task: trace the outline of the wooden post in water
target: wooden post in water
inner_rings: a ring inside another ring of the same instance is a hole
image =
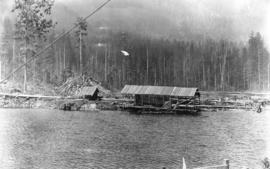
[[[227,169],[231,168],[229,167],[230,165],[229,164],[229,160],[228,159],[224,159],[224,164],[226,167],[226,169]]]

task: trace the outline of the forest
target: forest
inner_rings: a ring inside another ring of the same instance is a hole
[[[267,90],[270,88],[269,79],[269,53],[264,45],[263,36],[258,32],[251,32],[247,37],[248,41],[231,41],[227,39],[217,39],[207,38],[195,40],[189,40],[158,38],[154,38],[143,33],[139,34],[123,30],[113,30],[105,25],[92,25],[80,18],[73,24],[78,24],[78,28],[61,38],[51,47],[45,52],[30,62],[21,70],[11,76],[8,80],[21,84],[22,89],[23,85],[31,84],[51,84],[58,86],[62,84],[69,78],[85,75],[94,78],[107,88],[113,90],[121,89],[126,84],[171,86],[190,87],[197,87],[201,90],[222,91],[252,91]],[[24,63],[31,57],[45,46],[52,42],[62,33],[67,30],[58,30],[54,28],[54,21],[36,17],[42,28],[37,28],[40,32],[29,29],[28,35],[24,29],[22,29],[24,25],[19,22],[24,16],[17,15],[17,22],[7,17],[4,21],[4,31],[2,35],[1,50],[1,79],[7,77],[15,68]],[[48,4],[37,6],[37,9],[43,8],[47,5],[47,14],[50,15],[50,9],[53,4]],[[21,10],[19,5],[15,10]],[[30,38],[31,30],[33,34]],[[39,21],[43,19],[43,23]]]

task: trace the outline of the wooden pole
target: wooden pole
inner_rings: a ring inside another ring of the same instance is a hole
[[[24,94],[26,92],[27,88],[27,83],[26,85],[27,81],[27,64],[25,64],[24,67],[24,85],[23,83],[24,89],[23,87]],[[27,50],[24,57],[24,63],[27,63]]]
[[[228,159],[224,159],[224,164],[226,167],[226,169],[229,169],[230,168],[230,164]]]
[[[123,57],[122,68],[122,80],[121,84],[123,84],[125,81],[125,57]]]
[[[27,48],[28,50],[28,45],[26,44],[28,44],[26,40],[25,41],[25,48],[24,63],[24,77],[23,90],[24,94],[25,93],[27,89],[27,59],[28,52]]]
[[[13,53],[11,67],[13,71],[15,57],[15,50],[16,40],[14,37],[13,44]],[[14,74],[12,74],[12,79],[14,82]]]
[[[227,48],[224,50],[226,50],[224,55],[223,58],[222,66],[221,73],[221,88],[223,92],[224,90],[224,86],[225,86],[224,82],[226,66],[227,54],[228,50],[227,52]]]
[[[147,59],[147,84],[150,82],[148,81],[149,79],[149,60],[148,47],[146,51]]]
[[[267,71],[267,87],[269,91],[269,64],[268,62]]]
[[[63,67],[62,69],[62,58],[61,47],[60,45],[59,52],[59,77],[61,77],[62,71]]]
[[[166,68],[165,54],[163,57],[163,85],[165,85],[165,77],[166,71],[165,66]]]
[[[64,52],[63,50],[64,54],[64,62],[63,60],[64,66],[64,70],[66,67],[66,46],[64,42]]]
[[[105,49],[105,57],[104,55],[105,59],[104,70],[104,77],[106,83],[107,81],[107,49],[108,51],[107,46],[106,44]]]
[[[80,45],[79,43],[80,50],[79,48],[80,52],[79,50],[80,54],[80,75],[82,75],[82,66],[83,68],[82,59],[82,33],[80,29],[80,35],[79,40],[80,38]]]
[[[97,69],[98,61],[98,50],[96,49],[95,59],[95,63],[93,67],[93,72],[96,72],[94,73],[97,77],[97,74],[98,70],[97,72],[98,67]]]
[[[4,57],[2,62],[3,64],[3,75],[5,79],[6,75],[6,55],[2,56]]]
[[[257,53],[258,61],[257,65],[258,77],[258,81],[259,89],[261,89],[261,80],[260,67],[260,55],[259,50],[260,50],[259,48]]]

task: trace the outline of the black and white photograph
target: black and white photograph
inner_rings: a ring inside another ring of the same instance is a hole
[[[0,169],[270,169],[270,0],[0,0]]]

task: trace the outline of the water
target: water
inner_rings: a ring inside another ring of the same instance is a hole
[[[102,111],[98,112],[67,112],[55,110],[34,110],[0,109],[0,168],[51,169],[61,169],[72,168],[85,169],[94,168],[98,169],[107,168],[149,168],[153,169],[165,167],[168,168],[174,168],[181,167],[182,161],[182,157],[185,157],[188,168],[214,164],[221,164],[224,159],[229,159],[234,168],[241,168],[238,166],[247,166],[255,168],[260,167],[260,161],[267,155],[269,155],[270,135],[270,111],[265,111],[260,114],[253,112],[238,111],[218,112],[204,112],[199,116],[173,115],[133,115],[123,112]]]

